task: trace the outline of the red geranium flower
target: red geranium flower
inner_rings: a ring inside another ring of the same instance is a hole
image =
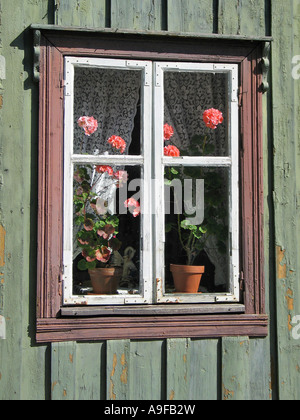
[[[124,184],[128,181],[128,175],[127,171],[119,170],[113,174],[114,179],[116,179],[118,181],[116,186],[118,187],[118,188]]]
[[[96,254],[96,259],[101,262],[106,263],[109,261],[111,255],[111,251],[105,246],[102,246],[100,249],[96,250],[95,256]]]
[[[97,232],[97,234],[105,239],[106,239],[110,238],[115,231],[115,229],[112,225],[108,224],[106,224],[103,230],[99,229]]]
[[[137,217],[140,213],[140,205],[138,201],[133,198],[129,198],[129,199],[125,201],[124,206],[125,204],[125,207],[129,208],[130,212],[132,213],[133,217]]]
[[[174,135],[174,131],[173,127],[167,124],[165,124],[164,127],[164,140],[170,140],[170,138]]]
[[[102,173],[106,172],[110,175],[108,176],[113,176],[113,172],[114,174],[112,167],[111,167],[107,165],[97,165],[99,166],[95,166],[97,167],[95,168],[98,173]]]
[[[83,116],[78,119],[78,125],[83,128],[84,128],[85,134],[85,135],[89,136],[94,133],[97,129],[98,127],[98,123],[96,119],[93,117]]]
[[[180,152],[178,148],[176,146],[170,145],[165,147],[164,148],[164,154],[165,156],[174,157],[178,157],[180,156]]]
[[[203,112],[203,118],[204,122],[207,127],[212,129],[216,129],[218,125],[222,123],[224,119],[223,118],[223,114],[219,110],[212,108],[207,110]]]
[[[124,152],[126,148],[126,143],[121,137],[114,135],[108,139],[108,143],[112,145],[112,147],[118,150],[120,150],[120,153],[124,153]]]

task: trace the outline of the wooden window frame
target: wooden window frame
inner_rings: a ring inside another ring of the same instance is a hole
[[[36,341],[40,342],[101,340],[108,339],[150,339],[186,337],[254,336],[263,337],[268,334],[268,317],[265,312],[263,217],[263,145],[262,122],[262,96],[263,92],[262,59],[265,42],[269,42],[271,38],[247,39],[240,37],[177,35],[165,33],[117,33],[107,30],[92,31],[52,26],[32,26],[35,33],[35,50],[36,68],[34,73],[40,84],[39,105],[39,179],[37,291],[37,308]],[[239,65],[240,145],[240,240],[241,294],[244,300],[238,304],[171,305],[126,307],[62,307],[63,256],[63,195],[64,63],[65,56],[84,56],[159,61],[234,63]]]

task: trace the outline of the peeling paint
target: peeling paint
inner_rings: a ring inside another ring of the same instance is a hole
[[[284,250],[279,246],[276,247],[277,261],[277,271],[278,279],[286,279],[287,277],[287,265],[282,263],[285,257],[285,253],[286,251]]]
[[[223,384],[223,392],[224,400],[228,400],[234,397],[235,394],[234,391],[231,391],[225,388]]]
[[[121,364],[123,367],[122,373],[120,379],[123,384],[127,384],[127,379],[128,369],[126,360],[124,352],[121,357]]]
[[[72,364],[73,362],[73,355],[71,354],[69,354],[69,359]]]
[[[172,400],[170,401],[174,400],[175,394],[175,392],[176,391],[172,390],[169,397],[169,400]]]
[[[5,265],[5,240],[6,232],[2,225],[0,225],[0,267],[4,267]]]
[[[6,78],[6,61],[4,56],[0,55],[0,78],[1,80],[5,80]]]
[[[115,374],[117,363],[117,357],[116,353],[114,353],[113,360],[113,366],[110,377],[110,383],[109,392],[110,400],[116,400],[116,394],[114,392],[114,385],[113,378]]]
[[[0,339],[4,339],[5,341],[6,337],[6,321],[4,317],[0,315]]]
[[[294,303],[293,292],[290,288],[289,290],[288,288],[287,293],[285,297],[287,302],[288,309],[289,311],[293,311],[294,309]]]
[[[288,316],[288,330],[291,332],[293,328],[292,323],[292,318],[290,314]]]

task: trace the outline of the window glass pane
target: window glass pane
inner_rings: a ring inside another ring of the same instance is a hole
[[[165,293],[176,293],[171,271],[170,264],[177,264],[200,266],[204,266],[205,270],[198,291],[203,292],[227,292],[229,288],[230,266],[230,252],[229,229],[230,223],[229,196],[230,168],[210,168],[186,167],[165,167],[165,229],[166,233],[165,244]]]
[[[172,150],[172,146],[176,147],[182,156],[229,156],[228,125],[228,76],[224,73],[217,73],[166,71],[164,74],[164,118],[165,128],[164,132],[165,146]]]
[[[103,165],[74,165],[74,197],[73,248],[73,293],[78,295],[87,293],[104,294],[139,293],[141,217],[139,192],[141,172],[140,167],[134,166],[123,167]],[[91,282],[94,271],[88,271],[97,268],[110,268],[118,267],[119,277],[113,289],[105,290],[94,290],[94,286]]]
[[[79,67],[75,67],[74,86],[74,154],[100,155],[105,154],[130,154],[137,155],[141,154],[140,137],[140,92],[142,72],[135,70],[120,70],[116,69]],[[81,117],[94,117],[89,119]]]

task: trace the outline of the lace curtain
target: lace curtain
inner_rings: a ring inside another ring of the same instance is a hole
[[[74,153],[96,155],[103,154],[109,150],[109,154],[118,154],[109,145],[107,141],[111,136],[116,135],[122,137],[128,145],[124,154],[127,154],[132,138],[132,134],[141,84],[141,72],[130,70],[126,71],[122,70],[78,67],[75,72],[75,78],[74,83],[75,87],[74,102]],[[78,118],[85,115],[92,116],[98,121],[98,129],[91,137],[83,136],[82,132],[82,128],[78,127],[77,122]]]
[[[206,109],[213,108],[219,109],[223,114],[226,120],[227,107],[227,90],[226,75],[220,73],[172,72],[166,72],[164,81],[165,95],[165,102],[164,113],[165,123],[171,124],[174,129],[174,135],[172,138],[172,144],[174,144],[180,149],[188,150],[190,145],[191,138],[195,135],[202,135],[207,134],[207,129],[204,124],[202,118],[203,113]],[[219,126],[217,130],[209,130],[209,134],[211,141],[215,148],[214,156],[223,156],[228,155],[228,148],[226,132],[226,121],[225,123]]]

